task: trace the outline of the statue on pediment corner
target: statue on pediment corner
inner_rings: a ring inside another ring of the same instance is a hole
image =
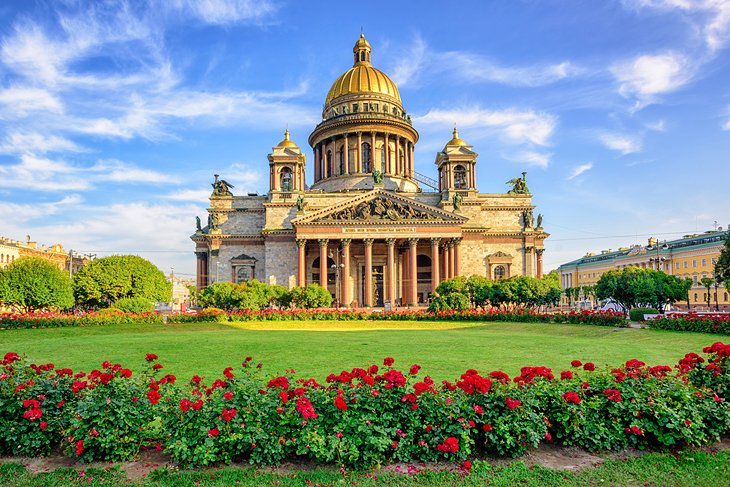
[[[214,174],[215,180],[212,184],[213,190],[212,196],[233,196],[230,188],[235,187],[223,179],[219,179],[219,174]]]
[[[526,175],[527,173],[523,171],[522,174],[522,178],[513,178],[504,184],[512,185],[512,189],[510,189],[506,194],[530,194],[529,190],[526,183]]]
[[[372,172],[372,176],[375,184],[382,184],[383,180],[383,175],[379,170],[375,170]]]

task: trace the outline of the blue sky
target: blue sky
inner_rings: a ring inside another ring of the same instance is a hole
[[[267,192],[267,156],[288,125],[294,139],[313,160],[306,139],[320,117],[325,96],[335,78],[351,66],[351,49],[362,28],[373,47],[372,63],[392,77],[421,137],[416,149],[416,171],[435,178],[434,156],[450,138],[453,123],[478,153],[477,182],[481,192],[506,192],[505,182],[524,170],[549,237],[545,257],[547,270],[592,251],[643,242],[651,235],[668,238],[730,224],[730,54],[730,1],[722,0],[531,1],[393,2],[348,3],[259,0],[42,1],[6,0],[0,4],[0,235],[65,246],[89,253],[139,253],[167,272],[192,276],[194,265],[191,240],[196,215],[203,217],[214,172],[236,185],[234,193]]]

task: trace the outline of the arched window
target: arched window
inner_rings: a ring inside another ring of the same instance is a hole
[[[339,174],[342,175],[346,173],[345,168],[344,147],[341,147],[339,153]]]
[[[401,175],[405,175],[405,156],[403,151],[402,150],[400,154],[399,165],[399,174]]]
[[[326,156],[326,177],[328,177],[332,176],[332,152],[328,149]]]
[[[364,62],[365,60],[365,52],[363,51],[361,51],[360,56],[360,61]]]
[[[371,172],[372,163],[371,156],[371,147],[369,143],[366,142],[362,144],[362,169],[365,174]]]
[[[494,269],[494,279],[496,280],[500,280],[505,279],[506,274],[506,270],[504,266],[502,265],[497,265]]]
[[[465,168],[461,165],[454,166],[454,187],[457,189],[467,189],[466,172]]]
[[[280,185],[281,191],[288,192],[292,191],[292,172],[289,167],[285,167],[281,170],[280,179]]]

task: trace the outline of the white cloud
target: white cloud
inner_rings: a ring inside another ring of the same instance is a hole
[[[690,60],[682,54],[674,52],[667,52],[660,54],[647,54],[638,56],[633,59],[613,66],[611,71],[619,85],[619,93],[626,98],[635,100],[635,109],[640,109],[655,102],[660,95],[674,91],[682,87],[692,79],[695,69]]]
[[[164,199],[175,201],[180,201],[204,203],[208,202],[212,191],[205,189],[182,189],[163,196]]]
[[[577,166],[572,169],[570,174],[567,178],[567,180],[571,180],[588,171],[593,168],[593,162],[588,162],[590,163],[582,164]]]
[[[7,89],[0,90],[0,104],[4,105],[2,111],[0,111],[0,119],[20,118],[25,117],[32,112],[36,112],[45,111],[53,113],[63,113],[63,107],[61,101],[52,93],[44,89],[35,88],[28,86],[13,86]]]
[[[477,107],[451,110],[432,109],[423,116],[413,118],[420,124],[438,124],[448,126],[455,123],[462,128],[478,128],[495,133],[507,142],[516,143],[526,143],[544,146],[548,145],[557,123],[557,118],[553,115],[547,113],[530,110],[521,110],[514,108],[502,110],[486,110]]]
[[[606,132],[599,135],[599,139],[607,148],[621,152],[624,155],[639,152],[642,147],[642,141],[640,137]]]
[[[661,119],[654,122],[649,123],[645,126],[650,130],[658,132],[665,132],[667,129],[665,120]]]
[[[416,35],[411,45],[398,57],[398,61],[392,70],[392,77],[398,86],[405,86],[418,80],[423,75],[436,76],[442,80],[444,76],[457,78],[463,82],[490,82],[514,86],[533,87],[547,85],[584,72],[568,60],[552,64],[544,63],[527,66],[511,66],[503,65],[474,52],[456,51],[436,51],[430,48],[420,35]]]
[[[40,154],[51,152],[82,152],[86,150],[73,142],[63,137],[52,135],[47,136],[39,133],[22,133],[13,131],[7,136],[0,146],[0,153],[13,154],[29,153]]]
[[[273,2],[264,0],[162,0],[160,5],[165,8],[172,8],[209,24],[227,25],[260,20],[269,16],[279,9]]]
[[[523,165],[539,167],[544,169],[548,167],[550,163],[550,158],[552,154],[548,154],[527,150],[526,150],[515,153],[504,153],[500,155],[505,159],[523,164]]]
[[[64,211],[64,207],[77,205],[83,201],[79,195],[72,194],[64,197],[60,200],[55,202],[45,203],[22,204],[0,201],[0,220],[8,223],[13,222],[16,224],[23,223],[39,218],[57,214],[62,211]],[[4,233],[1,235],[10,238],[19,238],[19,235],[9,234]]]

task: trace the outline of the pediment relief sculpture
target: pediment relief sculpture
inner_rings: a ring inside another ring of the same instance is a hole
[[[412,220],[429,220],[433,221],[443,219],[429,212],[382,196],[378,196],[370,200],[363,201],[354,205],[337,210],[317,218],[312,222],[327,221],[368,221],[387,220],[391,221]]]

